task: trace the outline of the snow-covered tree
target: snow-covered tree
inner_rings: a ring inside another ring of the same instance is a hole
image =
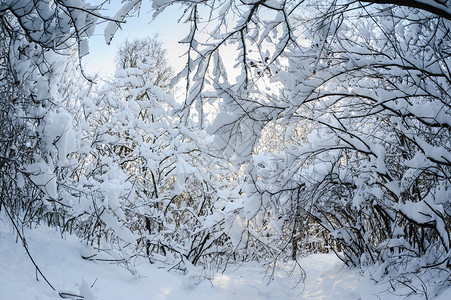
[[[261,230],[263,236],[269,236],[263,228],[269,224],[287,246],[295,248],[298,232],[303,230],[306,218],[321,226],[327,233],[325,237],[339,244],[340,256],[349,265],[381,264],[382,275],[389,268],[402,265],[395,276],[402,276],[403,272],[429,270],[442,273],[437,288],[446,281],[449,272],[450,222],[449,181],[451,157],[449,140],[450,108],[450,33],[450,1],[256,1],[244,2],[222,1],[167,1],[153,4],[157,12],[176,2],[184,6],[185,19],[191,23],[191,31],[183,41],[188,47],[186,68],[177,77],[186,79],[188,95],[183,110],[188,117],[194,109],[199,115],[208,101],[221,109],[208,131],[213,134],[218,150],[237,163],[248,162],[247,188],[239,215],[245,232]],[[261,131],[276,122],[284,131],[285,140],[277,151],[258,152],[266,143]],[[237,48],[234,67],[226,66],[221,59],[223,53]],[[300,129],[305,131],[296,137],[290,133]],[[415,260],[415,268],[403,268]],[[230,74],[238,74],[235,79],[230,80]]]
[[[98,214],[92,202],[86,201],[86,195],[95,198],[90,185],[93,181],[83,181],[88,177],[80,158],[92,144],[87,143],[83,131],[88,132],[83,108],[87,106],[81,99],[89,100],[90,84],[80,68],[80,60],[88,51],[88,39],[93,32],[97,19],[110,20],[115,24],[120,23],[125,15],[119,14],[115,20],[102,16],[99,12],[100,6],[92,6],[82,1],[1,1],[0,31],[1,39],[0,60],[2,76],[1,85],[1,117],[2,129],[0,134],[2,157],[0,182],[2,186],[0,209],[4,209],[26,246],[25,237],[20,232],[22,226],[29,226],[34,222],[44,221],[63,230],[76,230],[81,234],[88,223],[84,217]],[[92,232],[87,232],[84,236],[92,235]]]
[[[93,89],[79,101],[84,114],[80,118],[83,129],[82,147],[75,154],[79,160],[74,172],[78,185],[73,194],[82,198],[81,202],[85,203],[82,213],[77,218],[82,236],[100,245],[119,239],[124,251],[128,243],[130,251],[120,259],[132,255],[142,255],[151,261],[164,260],[177,263],[179,268],[184,269],[184,264],[207,264],[206,258],[223,257],[232,252],[232,246],[225,251],[227,240],[223,233],[224,215],[214,216],[215,207],[220,207],[227,199],[221,199],[220,192],[234,186],[233,181],[216,178],[230,172],[233,166],[211,156],[205,151],[206,133],[171,113],[181,105],[164,91],[168,84],[169,66],[162,64],[165,60],[164,51],[158,41],[152,38],[125,44],[119,48],[118,59],[130,59],[119,64],[114,77],[97,90]],[[143,49],[136,49],[135,45],[144,45]],[[158,53],[150,55],[154,49]]]
[[[68,9],[67,4],[51,5],[45,1],[36,2],[28,1],[3,1],[1,5],[0,33],[2,37],[1,54],[2,82],[2,122],[5,126],[1,136],[3,149],[2,178],[5,187],[9,186],[11,190],[2,189],[2,202],[12,215],[18,216],[21,209],[26,213],[20,219],[27,221],[45,219],[51,223],[60,221],[54,219],[61,206],[59,200],[57,180],[57,170],[66,163],[66,155],[72,150],[71,139],[71,115],[61,106],[57,83],[66,61],[56,53],[68,52],[72,45],[85,45],[85,40],[92,31],[95,19],[95,9],[81,4],[78,10]]]
[[[166,57],[166,52],[157,36],[131,41],[126,41],[121,45],[120,45],[116,59],[116,66],[117,70],[125,70],[136,69],[138,74],[134,75],[140,78],[141,81],[161,88],[168,92],[170,91],[167,89],[173,76],[173,72]],[[135,84],[131,84],[132,87]]]

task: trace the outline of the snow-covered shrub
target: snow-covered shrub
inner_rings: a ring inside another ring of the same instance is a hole
[[[74,150],[72,115],[61,105],[56,78],[60,76],[66,62],[52,50],[46,50],[38,43],[31,43],[25,38],[25,34],[18,29],[17,33],[10,35],[11,26],[18,26],[16,21],[7,14],[2,16],[3,21],[0,25],[2,38],[1,53],[2,83],[2,125],[2,147],[4,152],[2,167],[2,181],[4,180],[2,201],[14,216],[25,222],[39,221],[44,219],[50,223],[61,224],[59,217],[60,210],[64,210],[58,190],[58,182],[59,170],[67,164],[66,157],[68,153]]]

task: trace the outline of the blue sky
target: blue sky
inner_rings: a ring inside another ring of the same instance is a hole
[[[158,34],[161,41],[168,52],[168,58],[175,71],[180,71],[184,65],[184,59],[179,57],[185,52],[185,46],[178,43],[178,41],[184,38],[189,32],[189,26],[177,22],[182,13],[179,7],[172,6],[152,21],[151,5],[150,1],[143,0],[141,9],[138,16],[136,15],[127,19],[126,23],[122,25],[122,30],[118,30],[113,40],[110,45],[106,45],[103,33],[106,24],[97,25],[94,36],[90,40],[90,53],[83,58],[83,64],[88,74],[99,73],[103,76],[107,76],[114,72],[114,61],[118,46],[127,39],[132,40]],[[113,16],[120,7],[120,1],[115,0],[115,4],[109,4],[110,11],[104,11],[103,15]]]

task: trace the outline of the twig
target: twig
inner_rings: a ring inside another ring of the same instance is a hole
[[[43,278],[52,289],[52,290],[57,291],[44,275],[36,263],[31,255],[27,246],[25,238],[22,236],[18,228],[7,207],[5,205],[5,212],[6,212],[14,227],[15,228],[18,235],[22,242],[22,244],[28,256],[35,267],[37,271]]]
[[[13,225],[18,235],[22,242],[22,244],[29,258],[35,267],[37,273],[39,273],[52,290],[57,292],[61,298],[69,298],[80,299],[84,299],[84,297],[79,295],[72,294],[70,293],[58,292],[54,287],[45,276],[40,269],[37,264],[34,260],[27,246],[26,240],[22,235],[13,218],[8,209],[6,205],[4,205],[5,211]],[[38,279],[36,275],[37,281]]]

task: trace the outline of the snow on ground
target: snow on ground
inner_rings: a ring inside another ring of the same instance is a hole
[[[88,248],[75,237],[68,234],[64,240],[56,230],[42,226],[25,231],[27,244],[34,259],[46,277],[59,291],[82,295],[88,300],[101,299],[111,300],[136,299],[213,299],[217,300],[264,299],[332,299],[336,300],[369,299],[380,299],[370,293],[371,289],[359,288],[360,276],[356,270],[347,269],[334,255],[316,254],[303,259],[301,263],[307,274],[306,284],[296,284],[298,277],[294,276],[290,277],[286,276],[286,269],[276,272],[274,280],[268,285],[264,268],[256,264],[246,264],[238,268],[231,266],[223,273],[211,274],[208,280],[201,281],[194,275],[182,275],[144,262],[135,268],[138,275],[134,275],[123,266],[104,262],[87,261],[80,257]],[[16,237],[11,226],[6,224],[0,217],[0,299],[11,300],[15,299],[34,300],[61,299],[36,272],[21,243],[16,243]]]

